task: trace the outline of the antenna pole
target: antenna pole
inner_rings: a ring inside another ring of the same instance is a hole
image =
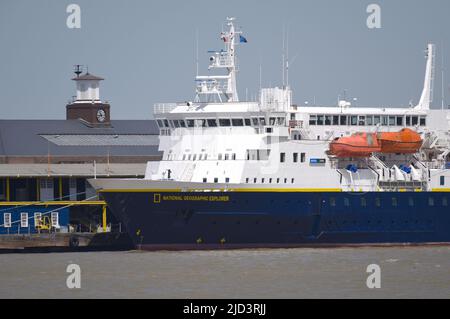
[[[441,99],[441,109],[444,110],[445,99],[444,80],[444,45],[442,40],[441,47]]]
[[[261,92],[262,86],[262,57],[260,56],[259,74],[259,89]]]
[[[196,76],[200,75],[199,74],[199,32],[197,27],[196,32]]]
[[[286,86],[289,86],[289,28],[287,28],[286,35]]]
[[[282,38],[282,83],[284,89],[285,83],[285,48],[285,27],[283,23]]]

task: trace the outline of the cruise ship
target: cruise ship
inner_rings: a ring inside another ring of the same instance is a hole
[[[144,179],[94,179],[90,180],[117,219],[121,221],[137,248],[145,249],[199,249],[301,247],[363,245],[445,244],[450,242],[450,168],[449,164],[450,142],[450,113],[448,109],[430,109],[433,93],[435,45],[427,45],[424,87],[418,104],[407,107],[356,107],[343,98],[333,107],[297,105],[292,102],[292,92],[286,80],[280,87],[262,88],[257,101],[239,101],[236,78],[236,51],[239,43],[247,42],[240,30],[235,29],[234,18],[227,18],[227,30],[219,34],[225,49],[210,52],[208,76],[196,76],[196,99],[181,103],[156,104],[153,109],[160,131],[159,149],[164,153],[160,162],[148,162]]]

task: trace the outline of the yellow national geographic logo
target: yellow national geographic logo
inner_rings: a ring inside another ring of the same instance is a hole
[[[161,194],[154,194],[154,203],[160,203],[161,201]]]

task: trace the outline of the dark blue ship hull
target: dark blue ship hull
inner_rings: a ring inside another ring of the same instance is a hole
[[[264,191],[226,192],[191,192],[115,191],[102,193],[111,211],[123,224],[136,246],[145,249],[202,249],[258,247],[284,247],[354,245],[450,243],[450,193],[440,192],[372,192],[368,193]]]

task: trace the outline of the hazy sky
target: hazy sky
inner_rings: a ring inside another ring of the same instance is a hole
[[[227,16],[235,16],[249,43],[238,47],[239,66],[238,85],[241,101],[245,98],[246,87],[251,97],[259,90],[259,66],[262,60],[262,82],[264,87],[281,85],[282,26],[289,29],[290,81],[296,103],[312,102],[315,96],[317,104],[335,105],[339,94],[346,88],[349,96],[358,98],[358,105],[381,106],[399,106],[418,101],[422,89],[425,65],[424,50],[428,42],[436,43],[438,51],[434,103],[435,108],[441,106],[441,48],[443,43],[445,55],[445,82],[446,105],[450,104],[450,0],[391,0],[387,1],[343,0],[240,0],[236,1],[190,0],[156,0],[152,1],[84,0],[0,0],[0,118],[65,118],[65,104],[75,92],[72,69],[74,64],[89,65],[89,72],[104,77],[101,87],[101,98],[110,101],[112,117],[116,119],[152,118],[152,105],[157,102],[174,102],[194,99],[195,53],[195,33],[199,31],[200,73],[207,73],[207,50],[223,48],[218,36]],[[381,5],[381,29],[368,29],[366,8],[371,2]],[[66,8],[71,2],[81,6],[81,29],[68,29]]]

